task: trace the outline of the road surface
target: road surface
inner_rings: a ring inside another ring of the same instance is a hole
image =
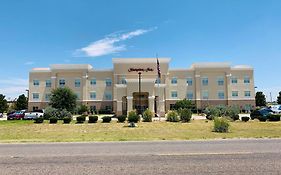
[[[166,141],[144,142],[108,142],[86,143],[72,143],[16,144],[0,144],[0,175],[12,174],[15,175],[20,174],[33,175],[50,174],[54,175],[59,174],[73,175],[90,174],[102,174],[106,175],[117,174],[170,174],[174,175],[187,174],[261,174],[259,175],[272,174],[277,175],[281,174],[281,139],[240,139],[235,140],[190,141]]]

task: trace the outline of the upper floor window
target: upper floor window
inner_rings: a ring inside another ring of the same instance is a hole
[[[188,86],[192,86],[193,82],[192,78],[188,78],[187,77],[186,82]]]
[[[232,77],[231,80],[232,85],[233,84],[237,84],[238,82],[237,77]]]
[[[188,100],[194,99],[193,98],[193,92],[187,92],[186,97]]]
[[[33,85],[35,86],[39,86],[39,80],[33,80]]]
[[[177,91],[171,91],[171,98],[177,98],[178,96]]]
[[[250,77],[249,76],[245,76],[244,79],[244,83],[246,84],[250,83]]]
[[[209,92],[207,91],[203,91],[202,94],[202,98],[205,99],[209,99]]]
[[[39,100],[39,93],[33,93],[32,96],[33,100]]]
[[[238,91],[232,91],[232,97],[238,97]]]
[[[105,100],[112,100],[112,93],[110,92],[106,92],[105,95]]]
[[[94,78],[90,80],[90,84],[92,85],[96,85],[96,78]]]
[[[64,87],[65,85],[65,80],[64,79],[60,79],[59,81],[59,85],[60,87]]]
[[[108,77],[105,81],[107,87],[111,86],[112,84],[112,80],[109,78]]]
[[[80,87],[81,85],[81,80],[79,79],[75,79],[75,87]]]
[[[219,86],[223,86],[224,84],[224,78],[223,77],[219,77],[217,81],[218,85]]]
[[[202,85],[204,86],[208,86],[208,78],[206,77],[204,78],[202,78]]]
[[[218,98],[220,99],[224,99],[225,96],[223,91],[219,91],[218,94]]]
[[[45,84],[46,82],[46,87],[51,87],[51,80],[46,80],[46,81]]]
[[[244,94],[245,97],[250,97],[251,96],[251,92],[249,91],[245,91]]]
[[[124,76],[121,78],[121,84],[127,84],[126,79]]]
[[[90,92],[90,99],[96,99],[96,92]]]
[[[177,78],[176,77],[172,77],[171,82],[171,84],[177,84]]]
[[[51,94],[50,93],[46,93],[45,96],[45,101],[50,101]]]

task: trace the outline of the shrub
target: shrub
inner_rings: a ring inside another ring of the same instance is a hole
[[[250,118],[246,116],[242,116],[244,117],[241,117],[241,120],[245,122],[249,121]]]
[[[228,132],[229,128],[229,122],[226,118],[220,117],[215,117],[214,120],[214,131],[217,132]]]
[[[143,112],[143,114],[142,119],[143,117],[143,122],[152,122],[152,118],[154,114],[153,113],[151,110],[147,109]]]
[[[111,116],[104,116],[103,118],[102,116],[103,123],[110,123],[111,121]]]
[[[179,113],[180,117],[180,120],[183,122],[189,122],[191,120],[192,114],[191,110],[186,108],[184,109],[180,109],[178,113]]]
[[[225,116],[229,117],[233,120],[235,120],[233,121],[239,120],[239,115],[238,115],[240,111],[238,107],[233,107],[235,106],[231,107],[227,107],[226,110]]]
[[[169,111],[167,115],[167,121],[172,122],[178,122],[179,120],[179,119],[178,115],[176,111]]]
[[[137,114],[135,110],[131,111],[128,113],[128,122],[132,123],[131,122],[137,123],[140,119],[140,116],[138,115]]]
[[[82,105],[79,106],[77,110],[78,114],[80,114],[80,115],[86,112],[88,112],[88,106],[82,104]]]
[[[259,115],[258,117],[257,115],[257,119],[262,122],[265,122],[267,120],[267,116],[263,115]]]
[[[58,109],[50,107],[47,107],[44,112],[44,119],[48,120],[49,119],[52,117],[54,117],[58,119],[59,120],[63,119],[65,117],[72,117],[71,113],[69,112],[65,109]]]
[[[268,115],[268,120],[271,121],[280,121],[280,117],[281,115],[279,114],[280,115],[276,114],[272,114]]]
[[[57,118],[55,117],[50,117],[49,119],[49,123],[52,124],[58,123],[57,122]]]
[[[98,120],[98,116],[89,116],[89,120],[88,123],[96,123]]]
[[[72,118],[70,117],[64,117],[63,120],[64,125],[65,124],[69,124],[71,122]]]
[[[34,123],[43,123],[44,122],[44,118],[43,117],[39,117],[34,119]]]
[[[117,117],[118,121],[118,122],[122,123],[126,121],[127,116],[125,115],[121,115]]]
[[[79,123],[84,123],[86,119],[86,116],[82,115],[81,116],[77,116],[76,120],[78,124]]]

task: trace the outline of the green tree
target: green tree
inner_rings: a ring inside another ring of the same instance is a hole
[[[266,106],[266,99],[264,94],[262,93],[264,92],[257,92],[255,98],[256,106]]]
[[[277,103],[280,104],[281,104],[281,92],[280,90],[279,95],[277,98]]]
[[[8,110],[8,107],[7,100],[6,100],[4,95],[2,94],[0,94],[0,113],[2,113]]]
[[[183,99],[184,100],[180,100],[175,103],[174,109],[176,110],[188,108],[186,109],[194,109],[195,107],[195,106],[192,102],[191,100]]]
[[[15,108],[16,110],[20,110],[27,109],[28,105],[27,96],[26,98],[24,94],[23,94],[19,96],[15,104]]]
[[[65,109],[70,112],[73,112],[76,107],[76,101],[77,97],[76,94],[69,88],[66,87],[62,88],[57,88],[52,90],[50,99],[50,103],[49,103],[53,108],[60,109]]]

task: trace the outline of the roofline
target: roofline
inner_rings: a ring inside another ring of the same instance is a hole
[[[112,62],[113,64],[120,63],[126,64],[131,63],[156,63],[157,58],[112,58]],[[163,63],[169,63],[171,59],[169,58],[158,58],[160,64]]]

